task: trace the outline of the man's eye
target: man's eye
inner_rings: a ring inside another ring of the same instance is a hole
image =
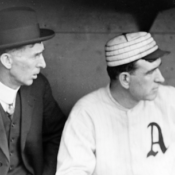
[[[155,71],[151,71],[147,74],[151,74]]]
[[[158,69],[154,69],[154,70],[149,71],[148,74],[152,74]]]
[[[38,55],[35,55],[35,59],[36,58],[40,57],[40,54],[36,54]]]

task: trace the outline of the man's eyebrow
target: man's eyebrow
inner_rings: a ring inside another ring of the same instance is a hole
[[[162,65],[162,60],[159,65],[152,69],[146,72],[145,74],[148,74],[152,72],[158,68]]]
[[[44,49],[43,50],[35,54],[35,55],[39,55],[43,53]]]

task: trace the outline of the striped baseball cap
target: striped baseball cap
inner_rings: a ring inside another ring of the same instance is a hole
[[[159,49],[158,46],[153,38],[150,33],[144,32],[134,32],[136,33],[131,33],[123,34],[112,39],[108,41],[105,47],[106,61],[108,66],[113,67],[113,66],[117,66],[132,62],[133,61],[140,59],[144,57],[146,59],[156,59],[163,56],[164,55],[170,53],[169,51],[164,51]]]

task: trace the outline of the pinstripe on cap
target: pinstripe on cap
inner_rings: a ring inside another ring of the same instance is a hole
[[[137,32],[135,33],[130,33],[123,35],[118,36],[114,38],[107,42],[105,49],[107,65],[111,67],[120,65],[124,64],[137,60],[150,54],[154,52],[159,51],[159,55],[161,56],[165,54],[165,51],[161,51],[158,47],[155,41],[151,35],[150,33],[144,32]]]

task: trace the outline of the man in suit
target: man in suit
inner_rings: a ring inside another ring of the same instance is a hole
[[[44,46],[42,41],[50,39],[54,36],[54,31],[47,29],[41,29],[38,24],[35,11],[33,9],[26,7],[14,7],[0,11],[0,175],[54,175],[56,168],[56,160],[61,134],[65,121],[65,117],[52,95],[50,86],[47,80],[40,72],[41,68],[45,68],[46,64],[43,56]]]

